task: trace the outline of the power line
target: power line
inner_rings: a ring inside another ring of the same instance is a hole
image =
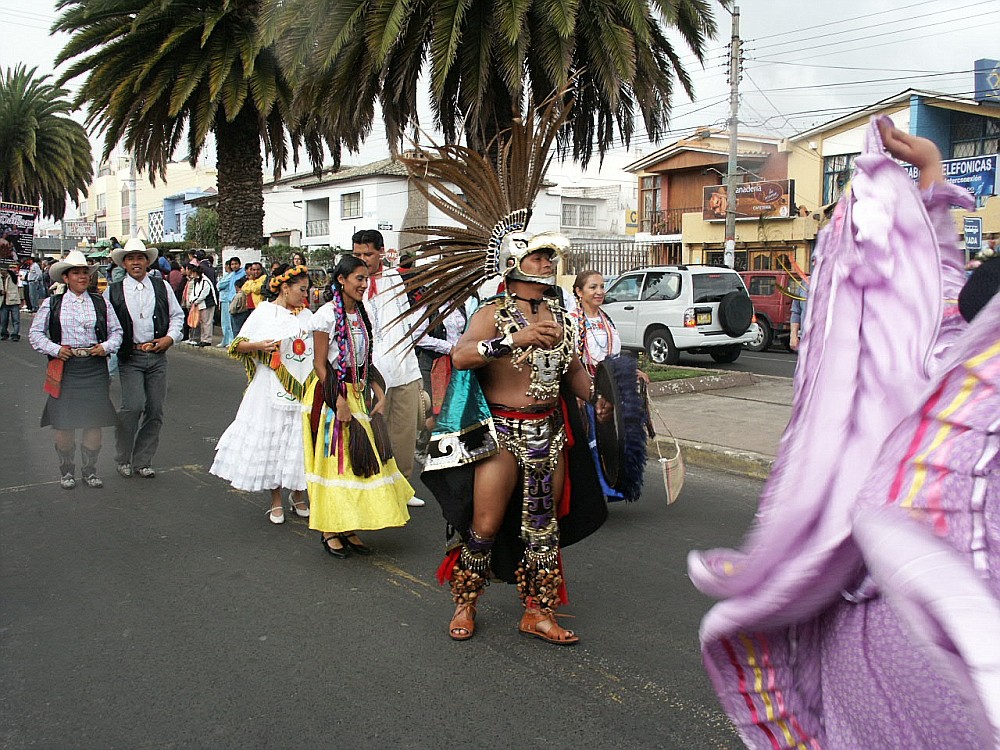
[[[853,16],[850,18],[839,21],[834,21],[772,34],[755,38],[759,40],[774,38],[791,34],[847,23],[853,23],[860,20],[896,12],[919,6],[926,6],[927,2],[924,0],[921,2],[916,2],[908,5],[858,16]]]
[[[871,67],[844,66],[828,65],[813,65],[808,63],[796,62],[792,62],[762,58],[747,58],[756,63],[761,63],[767,65],[782,65],[822,69],[848,70],[872,72],[894,72],[913,73],[936,74],[939,72],[932,70],[910,69],[877,68]]]
[[[811,52],[818,49],[861,41],[881,38],[901,33],[905,33],[930,28],[938,28],[943,25],[948,24],[967,21],[978,16],[980,14],[975,14],[967,16],[915,26],[909,28],[896,30],[873,34],[816,45],[810,45],[796,49],[782,51],[778,54],[785,54],[789,55],[807,51]],[[989,3],[994,0],[988,0]]]
[[[785,123],[790,128],[794,128],[781,111],[778,108],[759,87],[749,74],[749,72],[744,72],[747,79],[762,96],[765,100],[775,111],[778,115],[782,117]]]
[[[807,90],[872,84],[915,79],[922,79],[934,77],[963,75],[976,71],[973,69],[922,75],[905,76],[864,80],[787,87],[773,88],[768,89],[770,93],[789,91]]]
[[[815,54],[811,54],[806,58],[801,58],[790,62],[800,62],[807,59],[813,59],[833,55],[845,54],[851,52],[889,46],[901,43],[914,41],[927,42],[929,35],[923,34],[914,37],[889,41],[871,45]],[[980,23],[981,26],[1000,24],[1000,17]],[[930,36],[937,36],[954,33],[957,31],[967,31],[964,29],[956,29],[942,32],[939,34],[933,34]],[[795,52],[808,51],[806,50],[798,50]],[[934,24],[935,27],[940,24]]]
[[[792,40],[765,45],[756,49],[770,49],[817,39],[821,39],[871,28],[881,28],[887,24],[902,23],[940,15],[946,13],[950,14],[959,11],[982,5],[993,5],[996,0],[979,0],[968,5],[951,7],[929,13],[903,18],[876,25],[874,24],[851,29],[812,36],[803,37]],[[885,32],[887,34],[900,33],[914,29],[900,29]],[[844,43],[857,40],[842,40],[830,44]],[[955,20],[965,20],[963,19],[951,19],[939,23],[949,23]]]

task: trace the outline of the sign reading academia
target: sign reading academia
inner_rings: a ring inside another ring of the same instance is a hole
[[[771,180],[765,181],[738,183],[735,187],[735,211],[737,220],[779,219],[791,219],[794,202],[794,180]],[[703,197],[703,220],[708,221],[725,221],[726,215],[731,198],[725,185],[704,186]]]
[[[0,237],[4,238],[11,243],[15,257],[23,259],[32,255],[34,229],[39,213],[39,207],[30,205],[4,202],[0,202]]]

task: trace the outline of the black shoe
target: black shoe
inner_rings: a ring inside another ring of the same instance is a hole
[[[349,547],[345,547],[335,548],[330,546],[329,542],[335,540],[343,542],[338,536],[335,535],[330,537],[324,538],[321,535],[321,542],[325,550],[332,556],[342,559],[349,557],[351,552]]]
[[[8,340],[9,336],[5,333],[6,334],[0,334],[0,340]]]
[[[197,346],[200,347],[207,347],[212,345],[208,342],[198,342]]]
[[[348,535],[340,535],[339,538],[344,543],[354,552],[361,555],[370,555],[375,551],[370,547],[361,542],[360,538],[355,534],[350,534]],[[357,540],[356,542],[351,541],[351,537]]]
[[[14,335],[10,337],[10,341],[15,342],[21,341],[20,340],[20,336],[18,335]]]

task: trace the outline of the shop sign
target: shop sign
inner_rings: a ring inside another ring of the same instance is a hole
[[[629,209],[625,211],[625,235],[634,235],[637,233],[639,225],[639,220],[638,211],[635,209]]]
[[[982,250],[982,217],[970,217],[966,216],[963,220],[963,226],[965,245],[967,251],[972,252],[977,252]]]
[[[772,180],[764,181],[738,183],[735,187],[735,211],[737,220],[779,219],[791,219],[791,208],[794,204],[794,180]],[[710,185],[703,188],[703,220],[708,221],[725,221],[730,198],[725,185]]]
[[[1000,155],[988,155],[947,160],[941,161],[946,181],[964,188],[970,192],[977,200],[977,204],[982,206],[986,198],[996,194],[998,167],[1000,163]],[[919,180],[920,170],[912,165],[903,165],[914,182]]]
[[[63,235],[66,237],[91,237],[96,238],[97,232],[96,222],[81,220],[63,220]]]
[[[974,97],[977,102],[1000,103],[1000,61],[986,58],[976,60],[974,64],[974,72],[975,92]]]

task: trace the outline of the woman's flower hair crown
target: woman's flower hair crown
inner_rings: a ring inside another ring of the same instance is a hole
[[[308,274],[308,268],[303,265],[299,265],[290,268],[282,274],[271,278],[269,282],[269,288],[272,293],[277,293],[281,285],[289,282],[294,278],[303,274]]]

